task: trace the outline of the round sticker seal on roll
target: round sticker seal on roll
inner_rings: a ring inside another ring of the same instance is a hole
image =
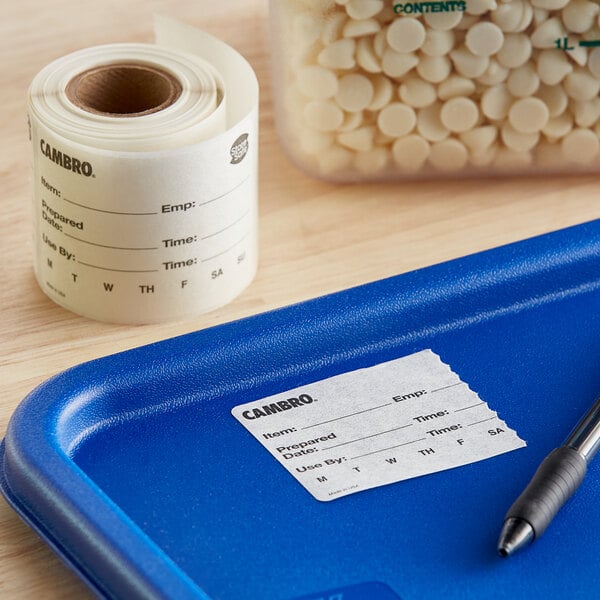
[[[44,67],[32,82],[29,95],[29,116],[33,156],[34,266],[39,285],[52,300],[75,313],[101,321],[135,324],[190,318],[226,304],[242,292],[252,280],[257,269],[258,85],[254,72],[244,58],[226,44],[202,32],[170,20],[157,20],[157,44],[113,44],[88,48],[63,57]]]

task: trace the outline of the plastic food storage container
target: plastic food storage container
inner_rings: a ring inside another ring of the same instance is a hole
[[[597,170],[600,164],[600,3],[587,0],[453,0],[439,1],[349,0],[270,0],[275,88],[276,119],[280,138],[291,159],[309,174],[337,181],[345,181],[529,173],[566,173]]]

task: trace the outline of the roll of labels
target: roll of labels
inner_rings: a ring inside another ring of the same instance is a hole
[[[29,98],[29,118],[33,155],[35,273],[42,290],[59,305],[86,317],[117,323],[146,323],[187,318],[222,306],[238,295],[253,279],[257,264],[257,193],[258,85],[252,69],[242,56],[224,43],[193,28],[161,18],[156,23],[156,44],[112,44],[85,49],[58,59],[44,68],[32,81]]]

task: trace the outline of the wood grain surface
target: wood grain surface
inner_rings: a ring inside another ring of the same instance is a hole
[[[0,25],[0,54],[2,58],[0,100],[2,201],[0,211],[1,274],[0,297],[0,436],[4,435],[10,416],[23,397],[42,380],[79,362],[257,313],[299,301],[596,218],[600,218],[600,182],[597,176],[335,185],[312,179],[293,166],[284,155],[275,134],[271,87],[267,0],[228,0],[224,3],[206,0],[21,0],[4,3]],[[261,89],[260,124],[260,264],[257,278],[242,295],[226,307],[186,322],[146,326],[117,326],[90,321],[70,313],[51,302],[38,288],[32,272],[31,218],[26,107],[27,88],[34,75],[51,60],[83,47],[121,41],[152,41],[152,13],[169,15],[208,31],[232,45],[248,59],[257,73]],[[4,501],[0,499],[0,597],[4,600],[92,598],[90,593],[19,519]]]

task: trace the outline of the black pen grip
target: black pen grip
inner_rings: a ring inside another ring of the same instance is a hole
[[[585,475],[587,468],[587,464],[584,458],[575,450],[567,446],[563,446],[551,452],[540,465],[529,484],[509,509],[505,519],[514,518],[526,520],[532,527],[536,538],[541,535],[557,513],[580,485]]]

